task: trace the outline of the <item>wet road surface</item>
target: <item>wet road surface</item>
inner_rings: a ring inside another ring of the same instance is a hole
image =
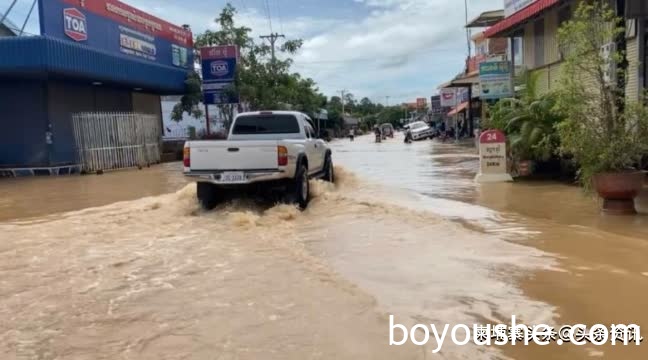
[[[206,213],[197,208],[194,189],[180,175],[180,164],[169,164],[140,171],[115,172],[99,176],[0,180],[0,296],[0,359],[17,359],[421,359],[425,358],[470,359],[585,359],[589,358],[646,359],[645,347],[546,346],[488,348],[444,346],[442,355],[431,355],[432,347],[389,347],[387,314],[394,314],[400,323],[470,324],[507,322],[514,313],[527,324],[634,323],[648,326],[648,313],[643,306],[648,289],[648,222],[644,216],[617,218],[599,216],[595,200],[585,197],[577,187],[551,182],[479,185],[472,181],[478,165],[474,148],[426,141],[405,146],[399,138],[375,145],[370,137],[332,143],[339,179],[335,188],[315,181],[313,204],[302,214],[287,206],[263,206],[244,199]]]

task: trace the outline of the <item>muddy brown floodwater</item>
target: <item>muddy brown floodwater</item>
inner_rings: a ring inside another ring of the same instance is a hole
[[[0,359],[571,359],[646,359],[646,346],[604,347],[564,345],[502,347],[444,346],[441,354],[432,354],[433,345],[389,347],[388,315],[392,313],[401,324],[441,324],[508,323],[512,314],[527,324],[638,324],[648,329],[648,262],[648,221],[646,217],[602,217],[595,202],[573,186],[549,182],[479,185],[472,182],[478,163],[473,148],[427,141],[406,145],[398,138],[375,145],[370,137],[359,137],[355,142],[339,141],[332,144],[339,179],[335,187],[315,180],[311,206],[303,214],[286,205],[263,205],[246,198],[226,204],[209,213],[198,209],[194,189],[180,174],[180,164],[169,164],[139,171],[114,172],[99,176],[0,180]],[[638,201],[641,209],[648,209],[645,195]]]

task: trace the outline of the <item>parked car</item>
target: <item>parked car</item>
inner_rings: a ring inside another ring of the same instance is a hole
[[[431,128],[428,124],[422,121],[419,121],[408,124],[412,135],[412,139],[415,141],[432,138],[434,136],[435,130]]]
[[[255,190],[265,195],[279,194],[287,201],[297,204],[302,209],[306,208],[310,199],[309,178],[321,178],[329,182],[334,182],[334,170],[331,151],[324,141],[315,137],[314,126],[310,118],[303,113],[287,111],[264,111],[239,114],[234,120],[226,141],[207,140],[186,142],[184,149],[184,174],[197,182],[197,198],[204,209],[212,209],[221,201],[227,193],[242,189]]]

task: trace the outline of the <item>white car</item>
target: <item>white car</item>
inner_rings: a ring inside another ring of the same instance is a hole
[[[422,121],[419,121],[408,124],[412,135],[412,139],[415,141],[420,140],[432,138],[434,135],[434,129],[432,128],[426,123]]]
[[[278,193],[290,202],[298,204],[301,209],[305,209],[310,199],[309,178],[321,178],[329,182],[334,182],[334,170],[331,151],[324,141],[316,138],[313,123],[308,116],[300,112],[282,111],[263,111],[238,114],[234,120],[227,140],[186,141],[184,151],[184,174],[197,182],[197,197],[204,209],[212,209],[222,200],[227,192],[243,189],[251,189],[266,193]]]

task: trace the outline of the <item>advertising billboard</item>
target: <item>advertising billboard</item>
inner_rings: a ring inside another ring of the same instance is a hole
[[[237,46],[229,45],[224,46],[206,47],[200,49],[203,81],[203,91],[206,104],[212,104],[216,105],[223,104],[233,104],[239,102],[238,95],[227,90],[234,83],[236,74],[239,56],[239,51]]]
[[[441,105],[441,99],[440,95],[436,95],[438,96],[432,96],[431,98],[430,107],[430,111],[431,113],[436,115],[441,114],[443,113],[443,109]]]
[[[116,0],[39,0],[40,24],[42,35],[83,44],[96,49],[132,58],[180,68],[193,68],[193,40],[191,31],[174,25]]]
[[[443,107],[455,107],[457,104],[457,89],[455,88],[444,88],[440,90],[440,105]]]
[[[493,62],[485,62],[480,64],[481,99],[496,99],[513,96],[513,91],[511,77],[511,72],[510,63],[507,61],[497,61]]]

